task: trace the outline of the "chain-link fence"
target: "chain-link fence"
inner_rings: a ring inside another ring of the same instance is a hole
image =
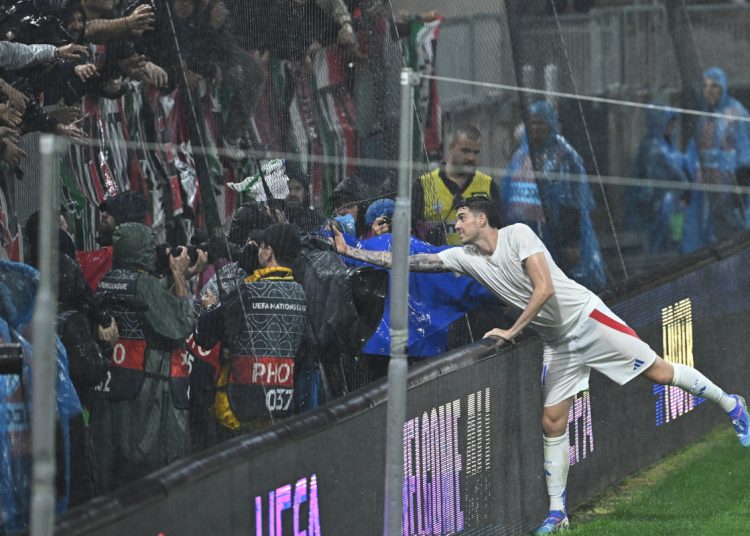
[[[596,291],[734,236],[749,227],[750,122],[742,103],[748,93],[745,27],[750,10],[741,5],[685,6],[681,1],[596,8],[585,14],[561,14],[559,2],[471,2],[436,12],[432,3],[415,0],[395,7],[385,0],[204,0],[19,2],[2,3],[0,27],[4,37],[0,114],[3,165],[0,194],[3,251],[10,260],[35,264],[40,163],[38,132],[52,132],[70,142],[60,159],[60,250],[78,263],[61,282],[60,311],[81,313],[87,321],[57,326],[70,358],[67,384],[76,387],[87,420],[76,420],[69,460],[60,509],[113,489],[185,455],[345,395],[386,373],[390,344],[387,275],[361,263],[344,264],[329,241],[340,230],[350,246],[389,250],[399,167],[399,74],[404,66],[415,70],[411,253],[433,253],[468,240],[457,225],[457,201],[474,196],[490,197],[504,225],[523,223],[535,230],[565,274]],[[411,274],[409,295],[410,361],[417,362],[472,341],[518,314],[472,280]],[[17,383],[5,385],[14,405],[27,394]],[[14,523],[22,527],[25,504],[18,502]]]

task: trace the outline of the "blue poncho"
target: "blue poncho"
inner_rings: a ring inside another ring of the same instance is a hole
[[[31,321],[39,276],[35,269],[19,263],[0,261],[0,341],[19,343],[23,351],[23,365],[22,378],[12,375],[0,375],[0,534],[24,530],[27,525],[30,506],[31,470],[31,369],[33,358],[31,345],[19,332]],[[66,489],[69,489],[70,467],[70,440],[68,423],[71,418],[81,413],[81,405],[68,373],[67,355],[63,346],[57,338],[57,415],[62,434],[65,466],[57,469],[65,475]],[[57,509],[59,513],[67,507],[67,494],[58,498]]]
[[[410,272],[409,281],[409,333],[408,352],[410,356],[423,357],[436,355],[445,351],[449,326],[454,321],[470,311],[482,306],[497,302],[490,292],[470,277],[456,275],[452,273],[428,273]],[[378,355],[390,355],[390,314],[389,297],[386,297],[385,307],[383,317],[374,334],[364,346],[363,352]],[[391,234],[385,234],[360,242],[350,236],[344,235],[348,245],[369,250],[387,251],[391,250]],[[410,254],[425,253],[436,253],[447,248],[432,245],[415,238],[411,238]],[[359,266],[365,263],[343,256],[344,261],[351,266]]]
[[[567,274],[580,283],[594,290],[604,287],[606,280],[603,260],[590,215],[595,204],[581,157],[557,130],[557,114],[553,105],[545,101],[539,101],[529,106],[529,115],[537,116],[550,126],[551,131],[544,145],[534,152],[534,161],[532,166],[528,143],[525,139],[512,158],[508,176],[503,178],[503,214],[512,216],[504,223],[532,223],[513,216],[518,206],[518,199],[524,196],[531,208],[541,199],[546,220],[542,225],[533,227],[541,230],[541,238],[558,264],[562,258],[561,245],[553,242],[549,228],[559,224],[561,208],[566,207],[578,210],[580,214],[580,237],[578,245],[580,252],[580,262]],[[533,167],[535,177],[546,179],[540,192],[525,181],[518,181],[518,174],[525,174]],[[521,186],[525,191],[519,192]]]

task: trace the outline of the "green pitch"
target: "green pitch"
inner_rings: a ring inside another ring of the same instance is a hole
[[[572,530],[567,533],[571,536],[596,535],[681,535],[729,535],[750,534],[750,449],[743,449],[729,427],[722,426],[703,440],[672,455],[653,466],[635,475],[610,492],[581,507],[571,515]]]

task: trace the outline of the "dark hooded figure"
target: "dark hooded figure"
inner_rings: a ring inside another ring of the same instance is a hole
[[[739,120],[722,117],[701,116],[696,127],[694,142],[689,149],[697,163],[697,183],[747,186],[750,181],[750,138],[747,124],[748,112],[738,101],[729,94],[726,75],[722,69],[714,66],[703,73],[703,107],[705,111],[735,117]],[[727,192],[710,192],[692,196],[689,212],[690,226],[696,232],[686,238],[690,244],[684,244],[685,251],[691,251],[707,245],[712,240],[708,229],[712,226],[716,241],[724,241],[747,227],[747,200]]]
[[[355,231],[355,235],[358,237],[365,235],[368,231],[368,227],[366,222],[367,196],[364,185],[358,177],[348,177],[339,183],[333,191],[333,198],[334,216],[338,218],[345,218],[353,223]],[[346,233],[347,226],[343,225]]]
[[[503,178],[503,214],[507,224],[524,223],[532,227],[543,240],[556,262],[572,278],[591,289],[601,289],[606,281],[603,261],[590,215],[595,205],[581,157],[558,131],[557,113],[553,105],[546,101],[538,101],[529,106],[529,126],[520,147],[514,154],[508,168],[510,174]]]
[[[145,223],[149,209],[149,203],[142,194],[130,190],[126,190],[110,198],[106,199],[99,205],[100,219],[97,231],[97,241],[103,248],[91,251],[76,251],[76,257],[83,271],[86,280],[92,288],[96,288],[104,275],[112,266],[112,236],[117,225],[128,222]]]
[[[105,292],[146,306],[137,311],[121,309],[113,312],[119,328],[119,338],[115,343],[110,365],[110,374],[94,391],[90,420],[91,434],[98,458],[102,488],[107,492],[175,461],[189,452],[188,407],[188,381],[190,362],[182,348],[192,329],[193,315],[185,277],[189,261],[186,249],[177,257],[170,256],[170,269],[174,282],[173,291],[168,291],[152,273],[155,269],[156,245],[154,233],[149,227],[136,223],[125,223],[118,226],[113,235],[113,267],[100,282],[97,293]]]
[[[101,245],[111,245],[112,241],[112,235],[116,226],[123,223],[133,222],[136,223],[145,223],[149,208],[148,202],[143,195],[132,190],[125,190],[112,197],[106,199],[99,205],[100,217],[100,222],[98,230],[99,236],[96,238]]]
[[[655,253],[661,252],[669,242],[678,245],[681,238],[682,227],[680,218],[684,216],[683,204],[687,200],[676,191],[658,189],[648,186],[630,188],[627,193],[627,204],[628,224],[630,229],[648,233],[648,249]],[[648,109],[646,113],[647,132],[638,149],[631,174],[632,178],[685,182],[689,182],[684,154],[672,143],[672,132],[677,119],[677,113],[658,109]]]
[[[312,208],[312,204],[310,199],[309,180],[305,173],[288,163],[287,166],[288,183],[289,193],[284,202],[284,214],[288,222],[294,224],[303,232],[310,232],[320,228],[324,221],[323,217],[316,209]]]

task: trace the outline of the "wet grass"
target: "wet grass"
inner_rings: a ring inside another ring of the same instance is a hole
[[[732,430],[723,425],[700,441],[664,459],[657,464],[626,479],[623,483],[572,512],[570,536],[605,535],[750,535],[750,449],[741,448]]]

